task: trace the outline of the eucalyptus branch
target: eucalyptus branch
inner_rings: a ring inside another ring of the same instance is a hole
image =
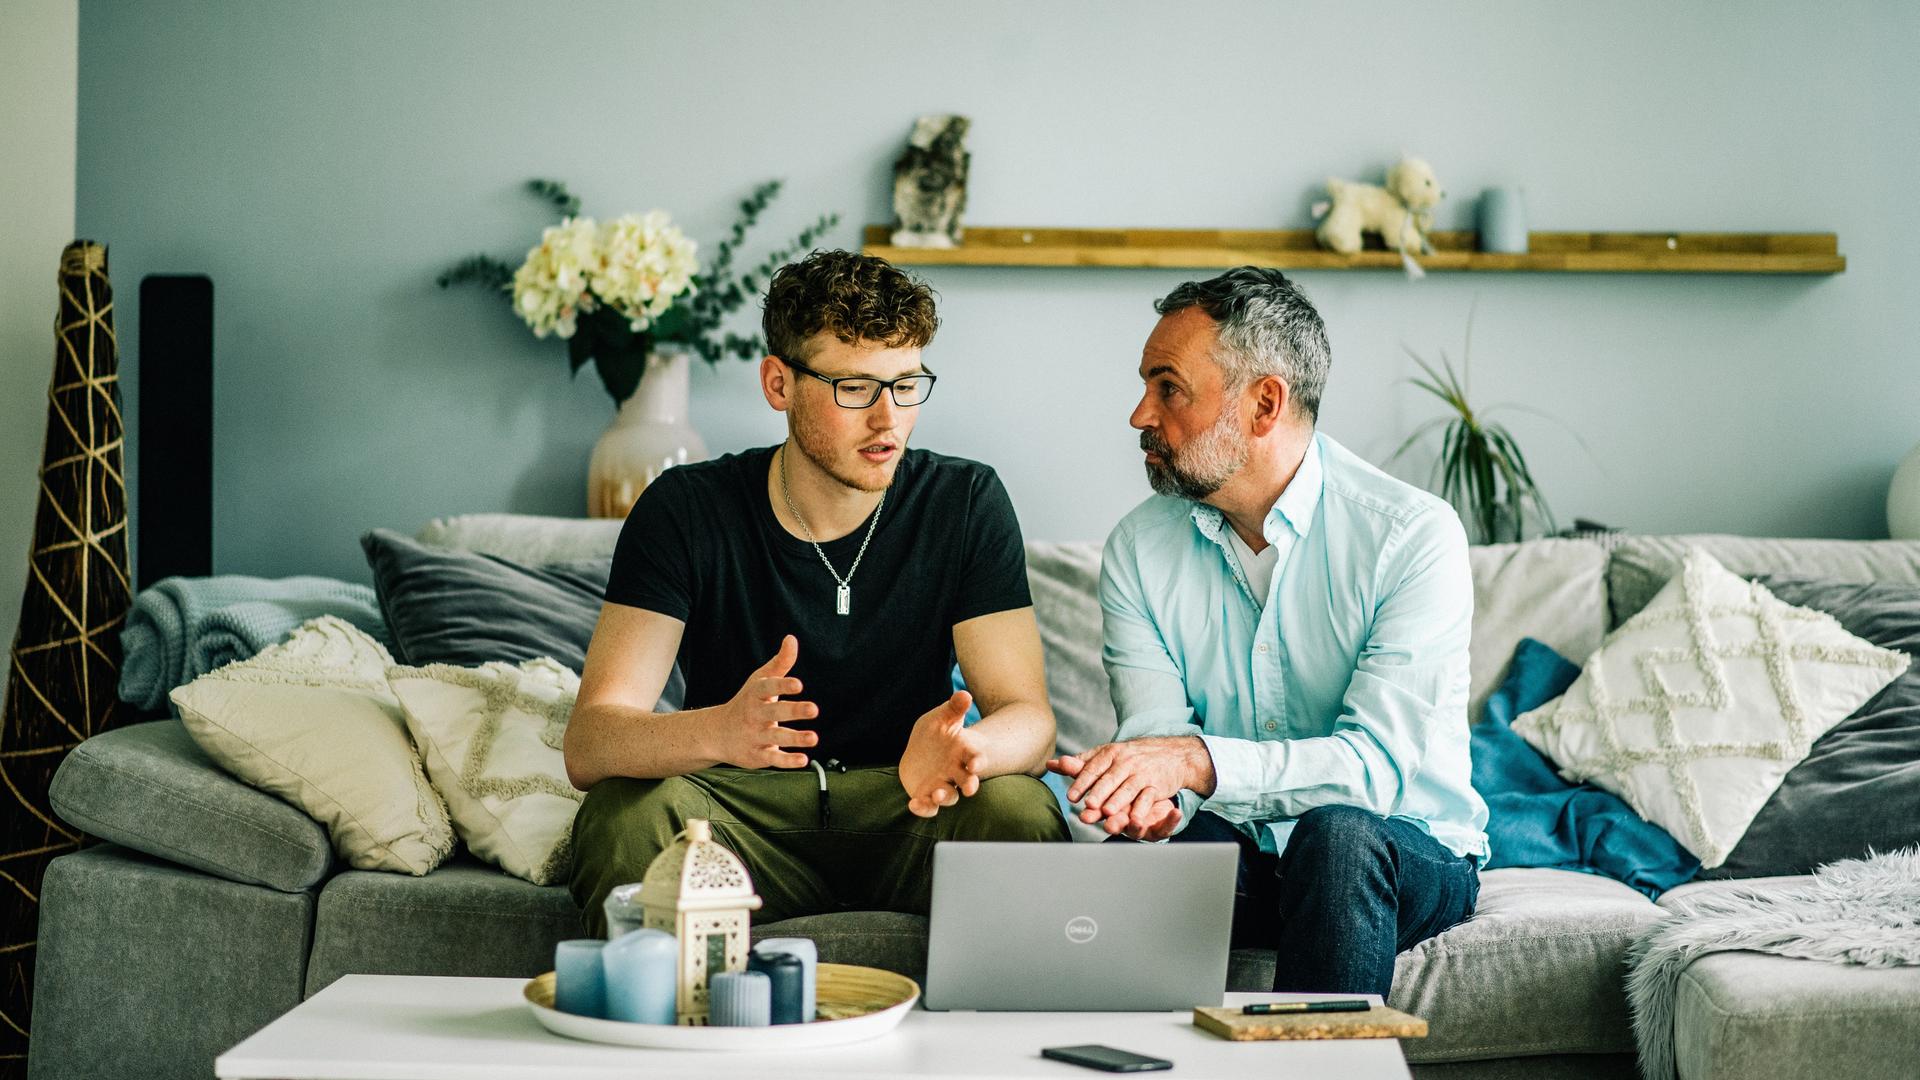
[[[566,217],[578,216],[581,206],[581,200],[572,194],[563,182],[544,179],[533,179],[527,183],[528,190],[537,196],[551,203]]]
[[[514,268],[506,261],[483,254],[471,256],[442,272],[436,279],[437,286],[444,289],[457,284],[476,283],[490,288],[505,289],[511,284],[514,274]]]

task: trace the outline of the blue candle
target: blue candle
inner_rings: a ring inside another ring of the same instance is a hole
[[[776,1025],[802,1023],[806,1018],[803,1013],[804,997],[804,966],[800,958],[786,952],[763,952],[755,951],[748,960],[748,971],[765,974],[770,981],[771,1009],[771,1023]]]
[[[606,1018],[606,1006],[601,953],[606,941],[598,939],[578,939],[558,942],[555,955],[555,1008],[560,1011],[588,1017]]]
[[[710,977],[709,985],[710,1025],[715,1026],[746,1027],[768,1026],[770,1021],[770,981],[765,974],[750,971],[721,973]]]
[[[630,931],[604,946],[602,956],[606,993],[606,1014],[609,1019],[640,1023],[672,1025],[677,1022],[678,944],[673,935],[660,930],[643,928]]]
[[[753,951],[757,953],[785,953],[798,957],[803,965],[803,1000],[801,1008],[801,1022],[811,1022],[817,1017],[817,948],[814,940],[803,938],[768,938],[756,944]]]

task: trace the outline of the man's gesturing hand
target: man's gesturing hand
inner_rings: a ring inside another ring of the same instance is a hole
[[[917,816],[934,817],[942,806],[953,804],[961,797],[974,795],[978,791],[984,763],[976,741],[963,724],[973,698],[965,691],[956,691],[947,701],[922,715],[916,722],[899,766],[899,779],[909,798],[908,809]]]
[[[788,721],[813,719],[819,712],[812,702],[781,700],[782,696],[801,693],[801,681],[787,676],[798,658],[797,638],[787,634],[775,656],[749,676],[734,697],[723,706],[724,715],[713,729],[714,742],[711,756],[726,764],[752,769],[769,767],[804,768],[809,760],[805,754],[790,752],[785,748],[815,746],[818,741],[818,733],[781,726]]]
[[[1109,834],[1124,833],[1136,839],[1159,839],[1170,834],[1180,818],[1172,800],[1177,791],[1187,787],[1203,795],[1212,793],[1215,781],[1211,759],[1201,739],[1191,736],[1144,738],[1106,744],[1079,755],[1064,755],[1047,762],[1049,769],[1072,778],[1067,794],[1068,802],[1084,804],[1080,819],[1090,824],[1104,822]]]

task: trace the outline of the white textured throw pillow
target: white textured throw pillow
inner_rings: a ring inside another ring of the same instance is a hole
[[[1513,729],[1556,763],[1569,782],[1591,781],[1626,800],[1641,816],[1665,828],[1709,869],[1721,864],[1792,767],[1805,758],[1812,743],[1908,668],[1906,653],[1878,648],[1848,633],[1830,615],[1785,604],[1759,585],[1738,578],[1701,550],[1689,549],[1679,575],[1674,576],[1647,607],[1609,635],[1565,695],[1514,720]]]
[[[378,641],[338,617],[321,616],[298,627],[287,641],[214,671],[172,691],[170,697],[190,735],[218,764],[234,775],[299,807],[327,828],[335,850],[353,867],[424,875],[442,862],[454,847],[454,834],[444,806],[429,784],[384,674],[393,659]]]
[[[499,661],[472,668],[441,664],[388,668],[387,677],[404,710],[409,728],[423,755],[431,782],[446,800],[457,834],[474,854],[523,879],[545,886],[564,880],[570,867],[572,822],[583,796],[566,778],[562,748],[565,730],[578,690],[580,676],[552,659],[538,658],[517,666]]]

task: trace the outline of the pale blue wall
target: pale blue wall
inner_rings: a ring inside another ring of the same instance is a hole
[[[80,234],[110,242],[131,375],[138,279],[150,271],[208,272],[218,288],[217,570],[364,577],[355,536],[373,525],[412,529],[432,515],[485,509],[579,513],[585,456],[612,408],[591,376],[569,384],[558,344],[533,340],[494,299],[433,289],[433,273],[467,251],[523,252],[549,217],[516,188],[529,175],[565,177],[600,215],[663,206],[710,244],[749,185],[776,173],[791,180],[767,239],[830,207],[846,219],[834,242],[853,246],[861,224],[888,219],[887,169],[916,113],[959,110],[975,118],[969,219],[979,224],[1295,227],[1325,174],[1374,174],[1403,147],[1429,156],[1452,192],[1441,225],[1462,225],[1473,193],[1492,183],[1524,184],[1537,228],[1837,231],[1850,268],[1840,277],[1487,276],[1302,273],[1329,322],[1336,356],[1322,426],[1376,459],[1432,410],[1398,380],[1412,370],[1398,346],[1457,349],[1469,305],[1478,299],[1475,393],[1557,412],[1586,438],[1600,465],[1545,420],[1511,419],[1557,508],[1644,530],[1884,536],[1883,490],[1895,464],[1920,436],[1920,266],[1911,225],[1920,103],[1910,72],[1920,21],[1913,4],[1707,4],[1003,3],[116,3],[82,2],[77,213]],[[1000,469],[1033,538],[1098,538],[1145,491],[1127,417],[1151,299],[1190,274],[1156,271],[958,269],[930,271],[946,324],[930,355],[944,379],[916,442],[989,461]],[[750,365],[696,373],[695,418],[716,451],[772,441],[780,427],[755,394]]]

